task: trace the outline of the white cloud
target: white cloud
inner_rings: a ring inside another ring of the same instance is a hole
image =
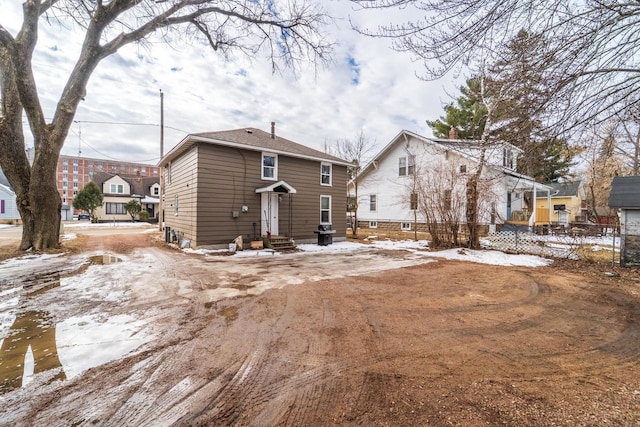
[[[276,132],[284,137],[318,149],[339,139],[353,137],[362,130],[382,148],[403,128],[426,135],[432,134],[425,121],[442,115],[442,103],[448,102],[455,85],[451,80],[428,82],[418,79],[422,64],[390,48],[390,40],[364,37],[352,30],[348,18],[360,25],[374,28],[391,20],[405,20],[413,18],[411,10],[393,12],[355,12],[349,2],[340,0],[325,3],[330,13],[338,19],[326,29],[339,42],[334,53],[334,63],[316,71],[312,65],[303,65],[294,77],[291,71],[273,75],[269,62],[259,58],[250,61],[245,58],[226,59],[204,46],[197,45],[173,47],[160,43],[151,43],[149,48],[131,45],[101,62],[90,80],[85,100],[79,106],[73,126],[62,151],[66,154],[77,154],[80,145],[82,156],[154,163],[159,159],[160,90],[164,91],[165,154],[189,132],[212,131],[245,127],[256,127],[268,131],[271,121],[276,121]],[[35,73],[46,117],[51,117],[60,94],[77,57],[82,40],[82,33],[77,31],[73,35],[59,26],[42,23],[40,41],[34,57]],[[0,22],[14,32],[20,20],[20,4],[1,0],[3,15]]]

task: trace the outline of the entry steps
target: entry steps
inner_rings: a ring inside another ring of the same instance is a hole
[[[270,241],[270,245],[273,250],[279,251],[283,251],[295,249],[295,245],[290,237],[282,236],[271,236]]]

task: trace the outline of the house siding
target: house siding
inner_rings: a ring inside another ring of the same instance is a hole
[[[622,238],[621,259],[621,265],[627,267],[640,267],[640,209],[623,209],[621,216],[621,232],[623,239]]]
[[[201,143],[193,146],[191,150],[172,163],[172,183],[165,186],[165,224],[174,230],[184,233],[184,238],[190,239],[193,246],[210,246],[227,244],[239,235],[248,240],[261,234],[261,194],[256,194],[256,189],[272,185],[274,180],[261,180],[262,152]],[[297,190],[296,194],[282,194],[282,200],[279,205],[279,234],[292,237],[298,241],[305,241],[317,238],[314,233],[320,221],[320,195],[330,195],[332,199],[332,220],[337,237],[346,235],[346,185],[347,177],[346,166],[332,165],[332,186],[320,186],[320,161],[305,160],[279,154],[276,181],[285,181]],[[180,195],[180,214],[174,218],[171,205],[176,194]],[[188,207],[189,214],[182,215],[183,209]],[[244,205],[248,208],[246,212],[241,211]]]
[[[163,177],[165,184],[165,189],[163,206],[164,212],[164,218],[166,226],[176,233],[177,237],[191,240],[193,246],[197,245],[197,238],[198,225],[196,222],[198,181],[197,176],[198,152],[195,146],[182,156],[174,160],[171,164],[171,184],[167,180],[167,168],[163,169]],[[175,200],[176,194],[178,197],[178,214],[175,213]]]
[[[16,200],[16,195],[8,188],[4,186],[0,185],[0,202],[4,207],[4,212],[0,211],[0,220],[10,222],[21,219],[19,213],[17,209]]]

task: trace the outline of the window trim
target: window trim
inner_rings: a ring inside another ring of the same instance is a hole
[[[402,156],[398,158],[398,176],[410,176],[414,175],[415,171],[415,155],[405,155],[407,156]]]
[[[278,155],[274,153],[266,152],[262,152],[261,159],[261,180],[277,181],[278,177]],[[273,176],[271,177],[265,176],[265,164],[264,163],[265,157],[274,157],[274,166],[266,166],[268,168],[273,168]]]
[[[332,196],[330,195],[320,195],[320,224],[324,224],[331,225],[332,223]],[[329,206],[328,209],[323,209],[322,205],[323,199],[327,198],[329,202]],[[328,212],[328,221],[323,221],[323,214],[324,210]]]
[[[377,194],[370,194],[369,197],[369,211],[372,212],[377,212]]]
[[[110,189],[109,193],[112,194],[125,194],[124,191],[124,184],[110,183]],[[120,191],[117,190],[122,190]]]
[[[411,231],[412,229],[412,223],[410,222],[401,222],[401,231]],[[409,226],[406,226],[407,225]]]
[[[369,228],[373,229],[377,228],[377,221],[375,220],[370,220],[369,223]]]
[[[124,203],[112,202],[106,202],[105,205],[105,215],[124,215],[126,214],[126,210],[124,208]]]
[[[324,186],[332,186],[332,170],[333,172],[332,164],[328,162],[321,162],[320,173],[320,184]],[[324,173],[323,168],[326,166],[330,167],[329,168],[329,173],[327,174]],[[323,178],[328,175],[328,183],[323,183]]]
[[[171,184],[171,168],[172,164],[170,161],[167,165],[166,170],[166,184],[169,185]]]

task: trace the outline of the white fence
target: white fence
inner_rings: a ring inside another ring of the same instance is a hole
[[[591,238],[586,236],[556,235],[551,236],[545,235],[539,235],[528,232],[516,231],[503,231],[490,234],[481,240],[482,248],[493,249],[509,253],[529,254],[547,257],[574,259],[579,259],[577,249],[584,245],[610,245],[619,248],[619,240],[616,238],[609,237]]]

